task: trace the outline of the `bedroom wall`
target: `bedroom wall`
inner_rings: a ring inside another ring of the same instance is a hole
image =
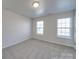
[[[71,34],[73,35],[71,39],[67,39],[63,38],[57,36],[57,29],[56,31],[57,27],[56,28],[57,24],[57,19],[68,17],[71,17],[73,21],[72,24],[72,32],[74,32],[74,24],[75,18],[74,20],[75,12],[76,11],[68,11],[70,12],[66,12],[54,14],[46,16],[35,18],[33,21],[33,37],[37,39],[46,41],[50,42],[64,45],[68,46],[73,47],[75,46],[74,39],[74,33]],[[42,20],[44,21],[44,33],[45,34],[41,35],[36,34],[36,22]]]
[[[3,34],[2,41],[2,46],[3,48],[8,47],[23,41],[28,39],[31,38],[31,27],[32,29],[31,24],[31,19],[30,18],[19,15],[18,14],[6,9],[3,9],[2,14],[3,18],[2,16],[2,21],[3,29],[2,27],[3,31],[2,36]]]

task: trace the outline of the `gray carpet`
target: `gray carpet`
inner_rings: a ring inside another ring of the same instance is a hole
[[[1,59],[76,59],[75,56],[75,50],[72,48],[64,46],[51,43],[42,41],[41,40],[31,39],[29,40],[27,40],[23,42],[10,47],[3,49],[3,53],[2,51],[3,55],[3,58]]]

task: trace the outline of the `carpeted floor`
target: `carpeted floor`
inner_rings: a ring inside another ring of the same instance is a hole
[[[33,39],[29,39],[31,40],[27,40],[23,42],[10,47],[3,49],[3,53],[2,51],[3,55],[3,58],[1,59],[76,59],[75,56],[76,52],[75,49],[74,49],[70,47],[63,46],[51,43],[39,40]]]

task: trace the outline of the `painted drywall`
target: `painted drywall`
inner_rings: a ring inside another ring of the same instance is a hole
[[[75,46],[74,39],[74,33],[72,33],[72,38],[71,39],[67,39],[58,37],[56,33],[57,33],[57,29],[56,31],[57,27],[56,28],[57,24],[57,19],[69,17],[73,18],[70,20],[74,20],[75,11],[71,11],[67,12],[59,13],[55,14],[42,17],[35,18],[33,21],[33,37],[37,39],[48,41],[54,43],[60,44],[68,46],[73,47]],[[41,35],[36,34],[36,22],[42,20],[44,21],[44,33],[45,34]],[[73,29],[74,27],[73,28],[74,22],[72,22],[72,32],[75,30]]]
[[[3,34],[2,39],[2,46],[3,48],[11,46],[25,40],[29,39],[31,36],[31,19],[30,18],[19,15],[9,10],[5,9],[3,9],[2,14],[3,18],[2,16],[3,19],[2,20],[3,25],[2,23],[3,27],[2,30],[3,28],[2,36]]]

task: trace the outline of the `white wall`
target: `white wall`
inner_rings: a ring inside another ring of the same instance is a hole
[[[67,17],[71,17],[73,21],[74,19],[75,12],[74,11],[70,11],[68,12],[67,12],[55,14],[48,16],[47,16],[36,18],[33,20],[33,36],[34,38],[47,41],[60,44],[68,46],[74,47],[75,43],[74,45],[74,36],[72,38],[73,39],[65,39],[57,37],[56,30],[57,32],[56,28],[57,24],[57,19]],[[37,35],[36,32],[36,22],[40,20],[44,20],[44,35]],[[74,31],[73,26],[72,28],[73,30],[71,31]],[[73,22],[72,27],[74,24]],[[74,34],[74,32],[73,34],[72,32],[73,36]]]
[[[31,19],[30,19],[26,17],[24,17],[13,12],[5,9],[3,9],[2,16],[3,16],[2,19],[3,17],[2,21],[3,25],[2,23],[3,27],[2,30],[3,28],[3,34],[2,32],[3,36],[2,39],[3,37],[2,42],[3,48],[8,47],[15,44],[28,39],[31,37]]]

